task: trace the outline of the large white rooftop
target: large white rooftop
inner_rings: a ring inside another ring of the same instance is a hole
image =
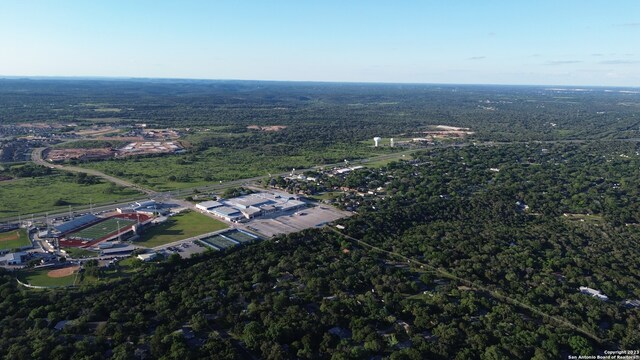
[[[229,216],[238,214],[240,213],[239,210],[236,209],[228,206],[223,206],[213,209],[214,214],[215,213],[219,213],[217,214]]]
[[[200,208],[207,209],[207,210],[223,206],[223,204],[217,201],[209,200],[211,201],[206,201],[198,203],[197,206]]]

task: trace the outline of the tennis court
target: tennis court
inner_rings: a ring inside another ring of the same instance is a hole
[[[227,248],[235,246],[236,244],[220,235],[214,235],[214,236],[202,238],[200,241],[204,242],[210,245],[212,245],[220,249],[227,249]]]
[[[235,230],[231,230],[222,234],[225,236],[241,243],[247,243],[252,242],[258,239],[258,237],[256,236],[248,235],[250,234],[241,231]]]

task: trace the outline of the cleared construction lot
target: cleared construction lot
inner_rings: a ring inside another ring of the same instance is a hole
[[[250,231],[256,232],[266,237],[271,237],[280,234],[284,234],[296,232],[309,228],[320,227],[327,223],[352,215],[348,212],[339,210],[329,206],[321,205],[301,209],[301,210],[264,216],[252,220],[237,227],[243,227]]]

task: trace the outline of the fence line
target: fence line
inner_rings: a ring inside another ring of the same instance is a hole
[[[21,285],[28,288],[37,289],[51,289],[60,288],[75,287],[75,285],[65,286],[39,286],[27,284],[22,282],[16,277],[16,281]]]

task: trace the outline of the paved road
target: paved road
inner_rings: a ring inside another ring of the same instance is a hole
[[[575,331],[579,332],[600,343],[605,341],[600,338],[589,330],[578,326],[558,316],[549,314],[531,305],[525,303],[505,293],[500,289],[483,285],[478,283],[453,274],[448,270],[440,267],[436,267],[420,261],[397,252],[389,251],[370,244],[362,240],[347,235],[332,227],[326,227],[331,231],[367,249],[406,261],[410,264],[418,265],[422,268],[428,269],[445,278],[460,282],[470,287],[485,293],[500,301],[505,302],[526,310],[541,317],[554,322],[559,325],[570,328]]]
[[[35,148],[32,153],[32,161],[38,164],[59,170],[83,173],[103,178],[108,181],[124,187],[133,188],[149,195],[153,195],[157,192],[122,179],[105,174],[97,170],[65,165],[54,164],[50,163],[43,159],[42,155],[46,148]]]

